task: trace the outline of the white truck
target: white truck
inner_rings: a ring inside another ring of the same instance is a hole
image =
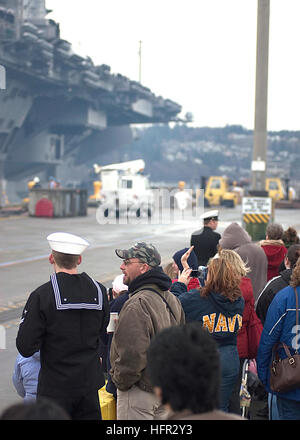
[[[149,184],[148,178],[143,173],[145,166],[145,162],[141,159],[131,161],[101,166],[94,164],[94,172],[99,175],[101,183],[101,188],[99,194],[99,203],[103,208],[104,216],[114,215],[118,216],[125,213],[133,213],[138,217],[144,214],[151,218],[154,205],[154,196]]]

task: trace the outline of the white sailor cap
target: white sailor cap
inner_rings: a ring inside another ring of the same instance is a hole
[[[207,219],[211,219],[218,220],[219,212],[218,210],[210,210],[212,211],[208,211],[204,213],[200,216],[200,219],[207,220]]]
[[[84,239],[76,235],[68,233],[62,232],[58,232],[50,234],[46,237],[52,250],[63,253],[75,255],[81,255],[85,249],[89,246],[89,243]]]

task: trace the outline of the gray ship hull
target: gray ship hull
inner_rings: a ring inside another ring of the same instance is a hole
[[[26,182],[36,175],[43,182],[47,182],[50,176],[58,178],[62,185],[82,185],[92,180],[91,171],[93,162],[101,162],[101,154],[132,142],[131,124],[166,123],[177,120],[182,107],[172,101],[153,94],[150,89],[119,74],[112,74],[108,65],[95,66],[91,58],[83,58],[74,53],[70,43],[60,38],[59,25],[53,21],[46,18],[45,0],[0,0],[0,63],[6,75],[5,89],[0,89],[0,180],[2,187],[0,205],[4,203],[3,194],[13,202],[27,193]]]

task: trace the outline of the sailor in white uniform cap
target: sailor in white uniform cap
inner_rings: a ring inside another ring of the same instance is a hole
[[[214,231],[217,229],[219,216],[219,210],[211,210],[203,213],[200,217],[203,221],[203,228],[192,233],[190,242],[191,246],[194,246],[194,251],[197,255],[198,261],[199,266],[206,266],[210,258],[214,256],[217,252],[217,248],[221,235]]]
[[[28,357],[40,349],[41,367],[38,383],[37,397],[46,397],[52,399],[66,410],[72,419],[101,419],[101,413],[98,396],[98,389],[102,387],[105,382],[100,360],[101,344],[100,335],[105,336],[105,332],[109,319],[109,308],[107,295],[105,287],[85,273],[78,273],[77,267],[82,261],[81,255],[89,245],[88,241],[76,235],[63,232],[58,232],[48,235],[47,239],[51,249],[49,261],[54,266],[54,273],[50,276],[50,281],[39,287],[31,293],[24,309],[16,341],[18,350],[24,357]]]
[[[69,233],[61,232],[57,232],[49,235],[47,237],[48,242],[52,250],[63,253],[74,255],[81,255],[84,251],[89,245],[89,242],[82,238],[76,235]]]
[[[213,220],[218,221],[219,211],[217,210],[209,210],[211,211],[204,212],[200,217],[200,219],[206,220],[211,219],[215,219]]]

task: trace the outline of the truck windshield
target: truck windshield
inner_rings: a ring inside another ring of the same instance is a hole
[[[272,190],[278,190],[278,185],[276,181],[270,181],[269,184],[269,189]]]
[[[216,179],[214,179],[213,181],[212,179],[211,188],[214,189],[220,189],[221,185],[220,184],[220,180]]]
[[[121,185],[122,189],[123,188],[131,189],[132,187],[132,180],[126,180],[128,179],[124,180],[126,179],[122,180]]]

